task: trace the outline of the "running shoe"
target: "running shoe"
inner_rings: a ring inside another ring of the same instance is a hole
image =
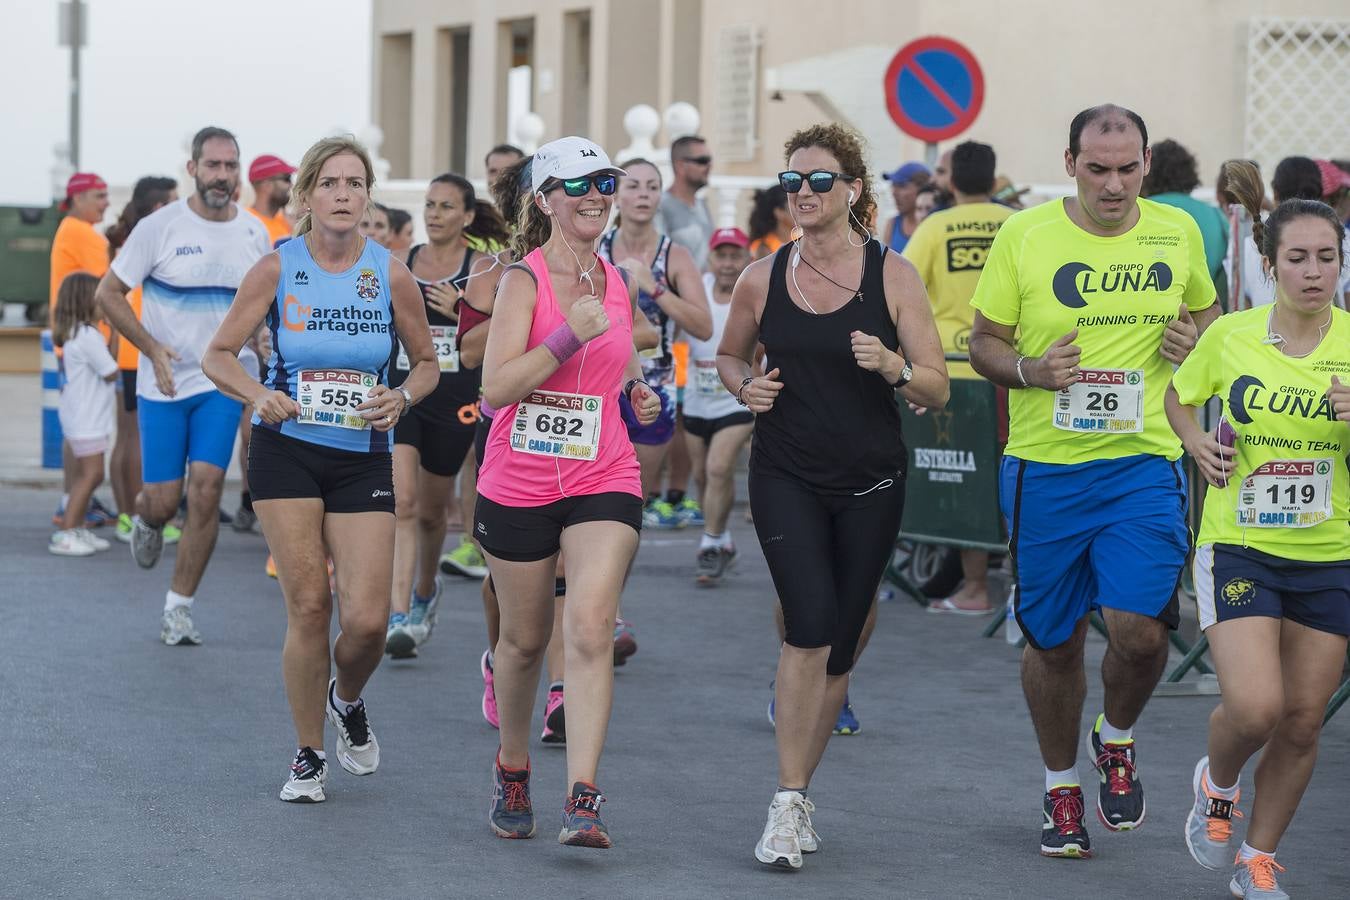
[[[1074,785],[1057,787],[1043,795],[1043,820],[1040,851],[1043,856],[1070,858],[1091,858],[1090,841],[1083,821],[1085,807],[1081,787]]]
[[[279,796],[282,801],[302,803],[316,803],[325,801],[324,789],[328,772],[326,761],[318,757],[317,753],[310,747],[303,747],[297,753],[294,761],[290,768],[288,779],[281,789]]]
[[[257,521],[256,515],[254,511],[241,505],[234,514],[231,521],[231,527],[235,532],[244,533],[252,532]]]
[[[665,530],[681,528],[685,526],[677,514],[674,505],[662,500],[651,500],[644,508],[642,515],[642,527]]]
[[[436,578],[432,596],[428,599],[422,599],[414,593],[410,607],[410,613],[408,617],[408,628],[418,647],[428,641],[436,623],[441,587],[440,581]]]
[[[564,845],[605,849],[611,848],[613,843],[599,814],[599,806],[605,799],[594,785],[578,781],[573,786],[563,811],[563,826],[559,836],[559,843]]]
[[[801,836],[803,821],[808,815],[806,798],[797,791],[780,791],[775,794],[769,808],[766,825],[755,850],[755,858],[764,864],[795,869],[799,869],[803,866]]]
[[[92,496],[89,503],[89,507],[86,516],[86,527],[100,527],[115,522],[119,516],[102,503],[97,496]]]
[[[101,552],[109,550],[112,547],[110,542],[96,535],[88,528],[82,528],[78,530],[85,541],[97,551]]]
[[[326,707],[327,717],[338,731],[337,757],[342,768],[354,775],[367,775],[375,772],[379,764],[379,745],[370,727],[363,699],[359,699],[355,705],[347,705],[345,710],[338,710],[335,692],[336,678],[329,683]]]
[[[409,615],[402,613],[396,612],[390,614],[386,635],[386,643],[385,652],[394,659],[405,659],[414,658],[418,655],[417,642],[409,623]]]
[[[1273,856],[1259,853],[1250,859],[1244,860],[1239,857],[1235,862],[1235,870],[1229,886],[1231,896],[1248,900],[1289,900],[1289,895],[1279,887],[1276,877],[1277,872],[1283,873],[1285,869],[1276,862]]]
[[[1211,792],[1208,769],[1208,756],[1199,759],[1195,767],[1193,777],[1194,805],[1186,820],[1185,837],[1187,846],[1194,860],[1206,869],[1219,870],[1228,863],[1230,853],[1229,848],[1232,835],[1232,817],[1243,817],[1237,806],[1240,793],[1230,801]]]
[[[131,553],[136,563],[143,569],[152,569],[158,562],[162,553],[164,543],[163,528],[147,525],[140,517],[136,516],[133,520],[133,529],[130,543]]]
[[[54,532],[50,538],[48,548],[50,553],[60,556],[73,557],[85,557],[94,555],[96,548],[84,538],[84,529],[70,529]]]
[[[846,692],[845,698],[840,710],[836,724],[833,730],[834,735],[848,736],[859,734],[862,728]]]
[[[1105,715],[1100,713],[1088,738],[1088,750],[1100,779],[1098,795],[1098,816],[1102,824],[1112,831],[1132,830],[1139,827],[1144,820],[1146,811],[1143,789],[1135,768],[1135,741],[1102,743],[1099,737]]]
[[[127,514],[123,513],[118,516],[115,532],[117,540],[124,543],[130,543],[133,530],[133,525],[131,516]]]
[[[278,578],[274,557],[270,552],[265,565],[265,574],[269,577],[274,579]]]
[[[534,837],[536,826],[529,790],[529,769],[508,771],[502,768],[498,759],[493,766],[493,791],[490,809],[490,825],[496,836],[507,839],[523,839]]]
[[[566,736],[564,702],[564,690],[560,687],[551,687],[548,696],[545,713],[545,722],[540,741],[545,744],[561,746],[566,744]]]
[[[686,497],[678,504],[674,506],[674,512],[681,523],[680,528],[689,526],[700,527],[704,526],[704,516],[700,504],[692,498]]]
[[[815,810],[814,804],[810,799],[803,797],[802,807],[798,833],[799,843],[803,854],[817,853],[819,849],[819,836],[814,827],[810,816]]]
[[[697,556],[697,574],[696,581],[699,586],[708,587],[717,584],[726,573],[737,558],[738,553],[734,546],[726,547],[707,547],[700,550]]]
[[[176,606],[162,614],[161,640],[168,646],[190,645],[200,645],[202,641],[200,634],[194,627],[191,617],[190,609],[186,606]]]
[[[638,648],[633,627],[630,623],[620,618],[616,618],[614,633],[614,665],[619,666],[626,664],[627,659],[635,654]]]
[[[495,694],[494,676],[490,661],[491,650],[485,650],[480,660],[480,670],[482,674],[484,687],[481,707],[484,718],[493,728],[500,728],[500,723]]]
[[[479,549],[469,540],[462,538],[458,547],[442,556],[440,560],[440,570],[446,574],[457,574],[467,577],[483,579],[488,575],[488,569],[485,561]]]
[[[182,534],[181,529],[171,523],[166,523],[163,527],[162,532],[163,540],[166,545],[171,545],[176,544],[180,541]]]

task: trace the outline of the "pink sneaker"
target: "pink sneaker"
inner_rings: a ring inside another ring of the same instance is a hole
[[[484,684],[484,689],[482,701],[482,713],[486,721],[494,728],[499,728],[499,717],[495,695],[494,676],[489,661],[490,649],[481,656],[480,667]]]
[[[614,633],[614,665],[618,666],[626,664],[627,659],[637,652],[637,643],[635,637],[635,631],[630,623],[620,618],[616,618]]]
[[[545,722],[541,738],[541,743],[555,745],[562,745],[566,744],[564,704],[564,691],[560,688],[551,688],[548,695],[545,714]]]

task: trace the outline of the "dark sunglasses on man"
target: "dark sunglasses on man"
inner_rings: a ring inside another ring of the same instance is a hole
[[[804,183],[809,183],[811,190],[815,193],[826,193],[833,189],[836,179],[848,181],[857,180],[844,173],[825,170],[814,170],[808,173],[803,173],[793,170],[779,172],[778,178],[780,185],[786,193],[793,194],[800,192]]]
[[[688,162],[700,166],[709,166],[712,162],[712,155],[703,155],[701,156],[690,156],[682,157],[680,161]]]

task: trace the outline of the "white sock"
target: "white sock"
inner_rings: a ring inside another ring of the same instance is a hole
[[[727,549],[733,547],[733,542],[729,531],[726,531],[716,536],[716,539],[720,548]]]
[[[1100,720],[1099,738],[1104,743],[1126,743],[1132,741],[1132,728],[1122,729],[1115,727],[1107,720],[1103,714]]]
[[[171,590],[166,592],[166,597],[164,611],[169,612],[178,607],[184,607],[190,610],[193,607],[194,597],[181,595]]]
[[[326,752],[322,749],[309,748],[321,760],[326,760]],[[297,756],[302,752],[303,748],[297,748]]]
[[[360,701],[360,696],[356,700],[348,701],[341,698],[336,694],[336,683],[331,690],[332,701],[339,712],[346,712],[347,707],[356,707]]]
[[[702,532],[699,548],[700,551],[710,548],[717,548],[721,546],[720,541],[720,535],[714,535],[706,532]]]
[[[60,507],[63,511],[67,507],[69,500],[69,494],[64,492],[61,496]]]
[[[1076,766],[1060,771],[1045,769],[1045,779],[1046,791],[1049,792],[1057,787],[1074,786],[1080,786],[1080,781]]]
[[[1210,776],[1208,767],[1206,767],[1204,775],[1205,782],[1208,786],[1211,793],[1225,800],[1232,801],[1237,798],[1239,791],[1240,778],[1234,785],[1228,788],[1221,788],[1215,785]]]
[[[1275,851],[1264,851],[1253,848],[1244,841],[1241,845],[1239,855],[1239,859],[1245,861],[1260,855],[1275,857]]]

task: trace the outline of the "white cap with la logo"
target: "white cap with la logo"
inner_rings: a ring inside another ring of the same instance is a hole
[[[620,176],[626,174],[623,170],[613,165],[605,150],[595,143],[585,138],[577,136],[567,136],[547,143],[537,150],[531,164],[532,191],[537,192],[551,179],[563,180],[601,173],[609,173]]]

